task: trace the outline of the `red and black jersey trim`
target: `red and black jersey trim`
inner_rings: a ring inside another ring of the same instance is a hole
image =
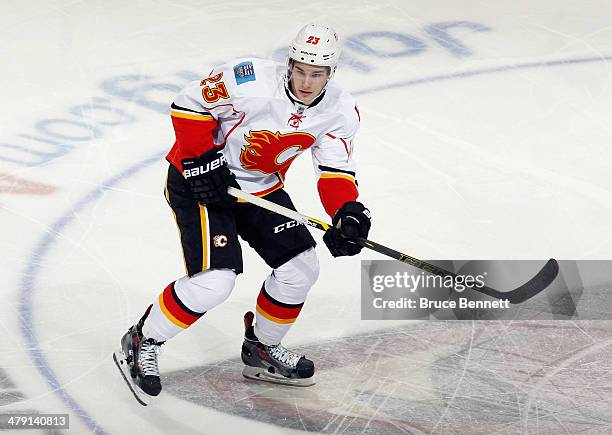
[[[172,102],[171,109],[176,110],[184,111],[193,113],[205,116],[212,116],[211,112],[205,111],[197,111],[179,106]]]
[[[358,196],[357,181],[355,178],[355,172],[351,171],[338,169],[333,167],[319,165],[318,168],[321,172],[317,183],[317,187],[322,204],[330,217],[333,217],[337,210],[347,202],[356,200]]]
[[[167,155],[165,159],[181,172],[183,169],[182,160],[199,156],[215,147],[214,138],[214,132],[217,127],[217,122],[209,112],[203,111],[197,111],[190,109],[184,108],[173,103],[171,114],[172,123],[175,131],[176,140],[173,146]]]
[[[318,165],[319,170],[327,172],[332,172],[348,174],[354,177],[355,177],[356,173],[352,171],[343,170],[327,166],[322,165]]]

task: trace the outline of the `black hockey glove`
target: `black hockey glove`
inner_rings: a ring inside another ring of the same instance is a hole
[[[239,188],[234,175],[229,169],[225,158],[221,152],[213,149],[196,158],[191,158],[182,160],[183,170],[183,175],[190,186],[194,199],[206,204],[229,205],[237,200],[226,192],[229,186]]]
[[[368,233],[371,225],[371,216],[369,211],[364,205],[359,202],[346,202],[334,215],[332,221],[332,226],[325,233],[323,239],[333,257],[346,256],[352,256],[357,254],[362,250],[362,246],[351,241],[351,239],[360,238],[367,238]]]

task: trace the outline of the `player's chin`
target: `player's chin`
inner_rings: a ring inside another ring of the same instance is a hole
[[[300,98],[304,103],[309,104],[311,103],[314,98],[314,93],[312,92],[307,93],[301,92],[300,93]]]

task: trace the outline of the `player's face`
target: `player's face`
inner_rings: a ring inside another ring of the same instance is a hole
[[[310,65],[298,62],[293,62],[291,68],[291,91],[299,100],[306,104],[311,104],[313,101],[320,93],[326,84],[329,77],[328,72],[329,68],[325,67]]]

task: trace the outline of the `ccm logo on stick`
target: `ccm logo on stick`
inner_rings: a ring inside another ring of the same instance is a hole
[[[226,162],[225,158],[222,154],[218,159],[208,162],[205,166],[201,165],[190,169],[185,169],[183,172],[184,178],[187,178],[207,173],[220,167]]]
[[[292,220],[274,227],[274,232],[275,234],[280,232],[286,229],[294,227],[298,225],[302,225],[303,224],[294,220]]]

